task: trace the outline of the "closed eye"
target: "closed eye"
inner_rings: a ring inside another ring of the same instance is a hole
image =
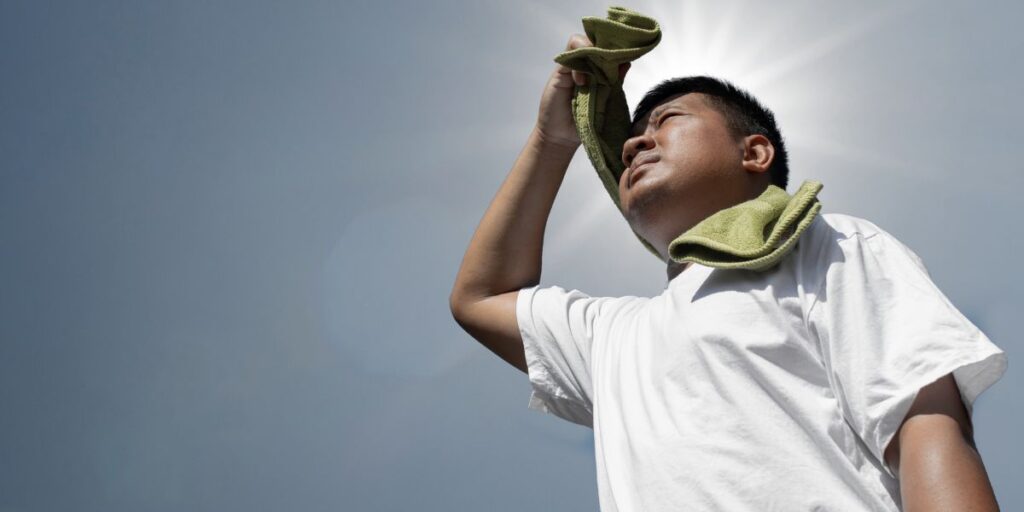
[[[661,115],[657,120],[657,125],[659,126],[665,122],[669,118],[675,116],[680,116],[685,114],[682,112],[674,111],[670,111]]]

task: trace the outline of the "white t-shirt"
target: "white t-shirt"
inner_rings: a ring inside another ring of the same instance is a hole
[[[516,309],[532,388],[529,407],[593,428],[600,505],[603,512],[699,510],[746,511],[793,511],[900,510],[898,478],[883,461],[883,453],[909,409],[920,388],[952,372],[969,413],[977,396],[1001,377],[1007,366],[1006,355],[962,315],[933,283],[919,257],[892,236],[867,220],[843,214],[820,214],[780,264],[766,272],[715,269],[695,264],[673,278],[659,297],[592,297],[577,290],[536,286],[520,290]]]

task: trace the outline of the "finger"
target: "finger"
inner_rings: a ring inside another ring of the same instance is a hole
[[[578,48],[585,47],[593,46],[592,42],[585,35],[579,34],[572,34],[570,37],[565,50],[570,50]]]
[[[580,48],[593,46],[592,42],[585,35],[579,34],[572,34],[569,39],[566,46],[566,51]],[[572,70],[571,75],[574,83],[578,86],[586,85],[587,81],[587,77],[584,72]]]
[[[577,71],[563,65],[559,64],[551,76],[564,86],[568,86],[567,80],[571,80],[574,85],[584,85],[586,82],[586,74],[580,71]]]

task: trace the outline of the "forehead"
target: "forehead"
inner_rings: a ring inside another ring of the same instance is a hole
[[[673,107],[679,107],[694,111],[704,110],[709,108],[708,102],[704,94],[696,92],[691,92],[669,97],[657,105],[645,116],[639,119],[631,126],[630,135],[634,136],[645,130],[650,121],[656,118],[664,111]]]

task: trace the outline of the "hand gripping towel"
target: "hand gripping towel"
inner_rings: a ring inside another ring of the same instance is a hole
[[[624,142],[629,138],[630,116],[619,72],[620,65],[634,60],[647,53],[661,41],[661,30],[654,19],[621,7],[609,7],[607,18],[584,17],[582,21],[586,34],[594,46],[573,49],[556,55],[555,62],[588,75],[587,84],[575,88],[572,104],[573,114],[578,134],[587,154],[604,186],[616,205],[620,205],[618,190],[619,178],[624,170],[621,158]],[[657,251],[638,235],[642,244],[661,259]]]
[[[630,117],[618,70],[621,64],[635,60],[653,49],[661,40],[660,27],[654,19],[621,7],[610,7],[606,18],[583,17],[584,29],[593,46],[566,51],[554,57],[557,63],[588,74],[587,85],[575,87],[572,107],[576,128],[586,152],[606,190],[621,212],[618,183],[624,168],[620,158],[624,144],[629,137]],[[676,262],[690,261],[716,268],[736,268],[763,270],[770,268],[795,246],[797,240],[821,209],[816,196],[822,184],[807,180],[792,198],[778,186],[771,185],[757,198],[717,212],[678,237],[669,246],[669,257]],[[634,231],[637,238],[653,255],[664,261],[659,252]]]

